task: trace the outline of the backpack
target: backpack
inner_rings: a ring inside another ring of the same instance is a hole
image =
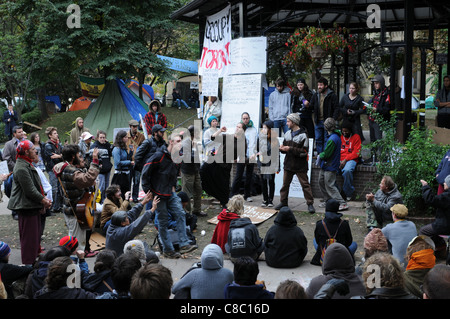
[[[12,189],[13,178],[13,174],[11,172],[11,174],[4,182],[4,192],[7,197],[10,198]]]
[[[327,234],[329,238],[326,241],[325,245],[322,247],[321,248],[320,265],[324,264],[323,263],[324,256],[327,248],[332,244],[336,242],[337,242],[335,238],[343,221],[341,219],[341,221],[333,237],[331,237],[331,236],[323,219],[322,222],[322,223]]]

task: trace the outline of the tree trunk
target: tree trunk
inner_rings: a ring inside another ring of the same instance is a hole
[[[45,120],[49,117],[46,106],[45,95],[45,89],[43,88],[38,88],[36,93],[38,98],[38,105],[41,112],[41,120]]]

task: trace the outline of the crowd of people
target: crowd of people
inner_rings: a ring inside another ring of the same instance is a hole
[[[42,143],[36,133],[27,139],[20,125],[14,125],[2,154],[11,174],[0,177],[10,188],[8,208],[19,227],[22,266],[8,264],[10,249],[6,242],[0,241],[0,274],[8,297],[45,299],[64,298],[72,299],[171,298],[263,299],[398,298],[441,298],[450,296],[450,266],[436,264],[435,253],[444,250],[446,245],[441,235],[450,235],[450,190],[450,150],[436,169],[436,178],[440,185],[437,195],[422,179],[424,201],[436,208],[436,221],[417,230],[415,224],[407,220],[408,210],[394,181],[388,176],[383,176],[378,192],[366,194],[367,235],[364,241],[364,262],[355,266],[356,246],[349,223],[341,215],[355,195],[353,175],[359,162],[362,140],[361,116],[367,114],[357,83],[350,83],[348,93],[339,101],[325,78],[320,78],[316,92],[310,90],[302,78],[291,91],[284,80],[276,80],[276,90],[270,95],[268,117],[259,128],[255,127],[249,113],[243,111],[232,133],[221,124],[221,101],[211,96],[205,104],[201,132],[193,125],[183,132],[166,135],[167,120],[158,101],[152,101],[144,120],[147,139],[139,129],[140,122],[129,120],[129,130],[118,131],[111,144],[104,131],[99,131],[93,136],[81,118],[77,118],[68,143],[61,143],[56,126],[46,128],[47,142]],[[268,291],[263,282],[258,281],[258,260],[264,260],[272,268],[295,268],[302,264],[308,252],[308,241],[289,206],[289,191],[294,175],[298,177],[309,213],[315,214],[314,198],[307,174],[310,148],[315,150],[315,164],[320,167],[318,183],[324,198],[319,206],[325,209],[325,217],[317,222],[312,240],[315,250],[311,264],[321,266],[323,274],[313,279],[307,289],[294,281],[283,281],[275,292]],[[135,238],[150,221],[154,220],[162,255],[166,258],[177,258],[198,248],[191,236],[192,217],[206,217],[201,204],[202,192],[217,199],[222,207],[210,244],[204,248],[200,262],[195,265],[175,284],[170,270],[159,263],[159,257],[148,244]],[[263,239],[249,217],[243,217],[244,203],[253,201],[255,177],[261,182],[262,207],[274,207],[279,213]],[[63,213],[68,233],[57,246],[45,251],[40,245],[46,217]],[[375,93],[370,102],[374,111],[385,118],[390,116],[390,103],[382,75],[373,78]],[[94,225],[82,212],[91,207],[101,212],[97,227],[106,238],[106,249],[99,253],[90,249],[89,240]],[[383,137],[376,119],[368,115],[371,142]],[[274,206],[275,176],[284,167],[279,203]],[[69,285],[67,267],[77,266],[81,276],[74,286]],[[378,265],[381,277],[378,286],[371,283],[371,265]],[[85,266],[85,258],[97,256],[93,273]],[[225,254],[232,260],[234,271],[223,268]],[[174,92],[174,100],[180,109],[184,101]],[[21,293],[17,295],[16,281],[23,279]],[[343,185],[337,185],[336,176],[343,175]],[[181,177],[181,192],[177,192],[178,177]],[[140,188],[146,194],[139,199]],[[280,162],[280,154],[284,154],[284,163]],[[231,181],[233,164],[236,169]]]

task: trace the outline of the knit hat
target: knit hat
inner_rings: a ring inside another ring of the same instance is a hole
[[[78,241],[76,237],[70,236],[64,236],[64,237],[60,239],[59,246],[62,246],[67,248],[71,253],[75,251],[78,246]]]
[[[267,126],[267,128],[272,129],[273,129],[274,125],[274,122],[272,120],[268,120],[266,121],[262,124]]]
[[[406,217],[408,214],[408,209],[405,205],[401,204],[396,204],[389,209],[394,213],[397,218],[402,219],[406,218]]]
[[[218,122],[218,118],[215,116],[210,116],[207,120],[208,124],[211,125],[211,123],[213,120],[217,120]]]
[[[126,211],[116,211],[111,217],[111,224],[117,226],[121,226],[122,223],[127,217],[128,216]]]
[[[325,210],[327,212],[332,212],[337,213],[339,210],[340,203],[337,200],[333,199],[329,199],[328,201],[327,199]]]
[[[294,123],[294,124],[299,125],[300,123],[300,117],[298,113],[292,113],[288,115],[287,118],[288,119]]]
[[[335,122],[334,118],[327,118],[324,123],[324,128],[329,132],[331,132],[335,130],[336,128],[336,120]]]
[[[0,260],[5,258],[10,254],[11,250],[8,244],[2,241],[0,241]]]
[[[145,248],[143,242],[140,240],[130,240],[124,245],[124,249],[123,252],[126,253],[131,253],[133,254],[140,259],[142,263],[146,263],[146,257]]]
[[[300,78],[297,80],[297,84],[300,83],[306,84],[306,80],[304,78]]]
[[[388,243],[386,238],[380,228],[374,228],[368,233],[364,239],[364,249],[366,249],[371,254],[377,251],[385,252],[388,251]]]
[[[445,178],[444,183],[447,184],[447,185],[450,189],[450,175],[449,175]]]

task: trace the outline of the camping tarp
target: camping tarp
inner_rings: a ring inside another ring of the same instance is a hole
[[[123,81],[118,79],[107,81],[105,87],[95,102],[91,104],[89,112],[84,120],[85,127],[89,128],[91,133],[95,135],[99,129],[106,132],[108,140],[113,141],[115,128],[129,128],[128,122],[132,119],[139,121],[140,119],[139,113],[143,118],[148,111],[147,105],[141,100],[129,89],[124,85]]]
[[[85,97],[81,97],[77,99],[76,99],[69,109],[68,111],[75,111],[87,109],[90,105],[91,104],[91,100]]]
[[[148,105],[153,99],[154,101],[154,92],[153,88],[149,85],[147,84],[143,84],[142,87],[143,95],[143,99]],[[139,82],[135,80],[129,80],[131,81],[127,83],[127,87],[131,89],[133,93],[135,93],[138,97],[139,95]]]

